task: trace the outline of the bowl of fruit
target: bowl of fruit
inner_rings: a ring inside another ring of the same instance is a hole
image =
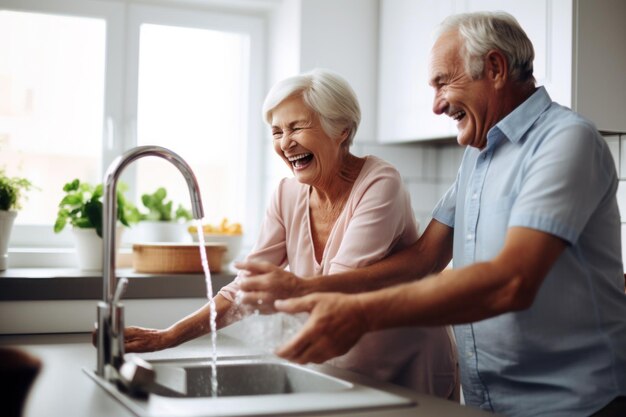
[[[227,265],[234,261],[241,251],[243,233],[241,223],[231,223],[226,217],[218,224],[203,224],[202,226],[205,243],[218,243],[225,244],[227,249],[223,259],[223,264]],[[196,225],[188,226],[188,230],[194,242],[198,242],[199,240],[198,231]]]

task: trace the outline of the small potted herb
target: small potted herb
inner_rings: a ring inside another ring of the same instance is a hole
[[[80,269],[97,270],[102,269],[102,257],[103,197],[103,184],[93,185],[76,179],[64,185],[63,190],[65,194],[60,203],[56,221],[54,225],[54,231],[59,234],[67,225],[71,225],[75,240]],[[138,219],[138,213],[136,207],[126,200],[123,194],[127,187],[120,182],[117,193],[117,218],[120,224],[127,227]],[[120,238],[123,229],[118,226],[116,236],[116,246],[119,247]]]
[[[28,179],[17,177],[10,177],[6,175],[4,170],[0,169],[0,271],[6,270],[8,258],[8,245],[14,221],[17,215],[18,210],[21,209],[21,202],[25,197],[25,193],[34,188],[32,184]]]
[[[186,229],[184,223],[192,219],[192,213],[187,209],[180,205],[174,210],[174,206],[172,201],[167,199],[167,192],[165,188],[159,187],[155,192],[143,194],[141,197],[142,204],[147,209],[147,213],[139,212],[139,224],[138,224],[140,240],[147,242],[179,242],[185,240],[186,236]]]

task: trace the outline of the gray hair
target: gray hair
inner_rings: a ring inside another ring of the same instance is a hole
[[[507,58],[511,77],[515,80],[522,83],[535,83],[533,72],[534,48],[527,35],[513,16],[505,12],[498,11],[496,12],[484,12],[466,13],[448,16],[440,25],[436,33],[437,37],[446,32],[457,30],[460,36],[464,41],[464,46],[461,53],[464,60],[467,73],[474,79],[482,78],[484,63],[483,59],[487,52],[494,49],[501,51]]]
[[[263,104],[262,111],[264,120],[271,125],[272,111],[286,99],[296,96],[301,96],[306,105],[319,116],[322,128],[330,137],[337,137],[348,128],[349,134],[346,142],[347,146],[351,145],[361,119],[360,107],[355,93],[348,83],[340,76],[330,71],[323,69],[314,69],[312,71],[284,79],[273,86],[267,95]]]

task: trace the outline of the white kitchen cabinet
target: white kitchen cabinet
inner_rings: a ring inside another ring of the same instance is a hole
[[[379,51],[379,80],[377,137],[380,142],[396,142],[448,137],[453,136],[454,126],[449,118],[437,117],[432,111],[433,92],[428,84],[428,60],[433,29],[444,17],[454,12],[456,0],[442,0],[434,2],[427,0],[380,0]]]
[[[598,1],[576,0],[574,10],[574,27],[572,79],[573,83],[571,107],[593,121],[602,132],[626,133],[626,0],[602,0]]]
[[[456,137],[456,127],[449,117],[435,115],[432,111],[433,90],[428,84],[428,60],[435,27],[449,14],[482,10],[504,10],[515,16],[535,46],[534,70],[538,85],[544,85],[553,99],[580,112],[595,122],[602,131],[626,131],[626,118],[621,116],[626,108],[626,49],[622,46],[626,38],[626,3],[622,0],[603,0],[595,2],[576,0],[529,0],[522,2],[495,0],[445,0],[437,2],[426,0],[380,0],[379,101],[377,139],[383,143],[404,142]]]

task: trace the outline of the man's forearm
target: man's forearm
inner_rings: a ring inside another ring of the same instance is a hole
[[[374,264],[342,273],[313,278],[303,282],[303,290],[300,295],[304,295],[316,292],[330,292],[357,293],[377,290],[419,279],[429,275],[441,272],[450,262],[452,255],[452,230],[439,222],[432,221],[422,237],[412,245]]]
[[[436,276],[427,277],[421,281],[374,292],[357,295],[368,314],[368,320],[373,330],[389,327],[396,327],[410,325],[419,325],[423,326],[474,322],[508,312],[523,310],[531,306],[543,281],[558,258],[565,249],[567,243],[555,236],[543,232],[521,227],[514,227],[509,230],[504,248],[492,261],[477,263],[458,269],[446,270]]]
[[[423,263],[415,262],[416,256],[415,248],[409,247],[392,258],[388,258],[372,265],[340,273],[312,278],[304,281],[302,295],[317,292],[330,292],[357,293],[376,290],[418,279],[438,270],[432,264],[427,267]]]
[[[377,291],[358,295],[366,312],[371,330],[407,326],[431,326],[467,323],[477,321],[515,310],[517,305],[514,301],[515,284],[491,263],[480,263],[458,270],[447,270],[437,275],[430,276],[420,281]]]

